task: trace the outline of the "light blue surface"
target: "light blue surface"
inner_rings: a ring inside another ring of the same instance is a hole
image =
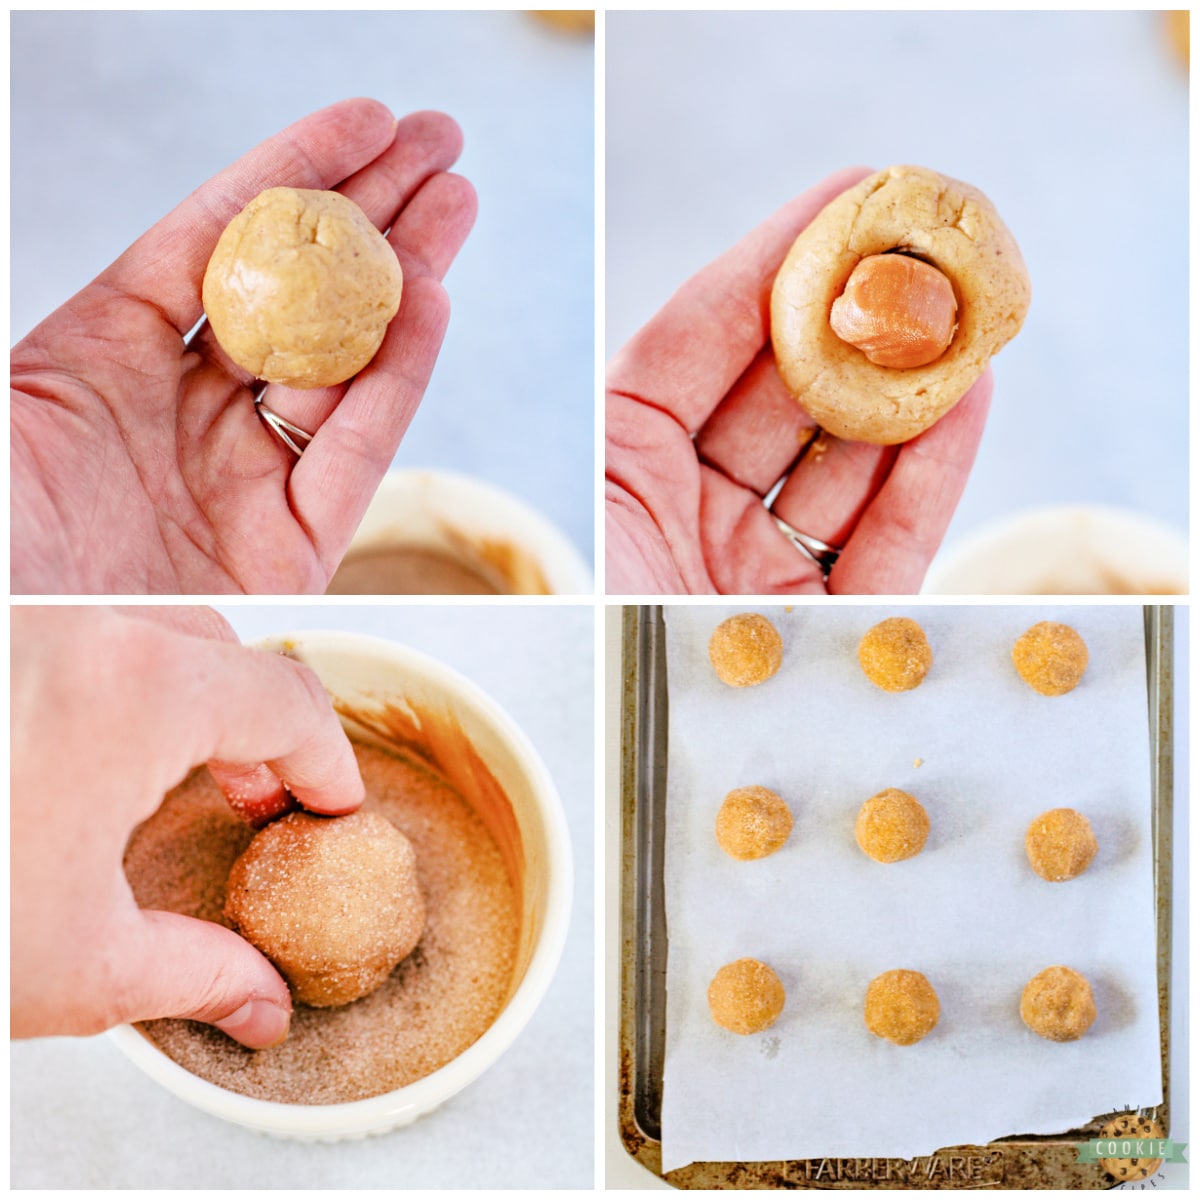
[[[464,674],[506,709],[540,753],[560,793],[574,850],[574,903],[564,954],[549,990],[529,1024],[498,1063],[446,1104],[411,1127],[381,1137],[326,1146],[277,1141],[202,1114],[166,1093],[134,1067],[107,1038],[38,1040],[11,1044],[11,1183],[14,1188],[590,1188],[593,1177],[593,794],[593,610],[590,605],[338,606],[321,603],[302,606],[228,605],[221,608],[243,640],[308,629],[344,629],[388,638],[429,654]]]
[[[1022,334],[995,360],[996,392],[989,426],[950,538],[1017,508],[1089,501],[1123,505],[1187,528],[1188,201],[1186,72],[1167,46],[1159,12],[955,13],[934,12],[758,13],[618,13],[608,13],[606,51],[606,221],[607,351],[610,355],[692,274],[792,197],[842,166],[918,163],[971,183],[989,195],[1022,247],[1033,285],[1033,303]]]
[[[12,90],[12,336],[14,341],[108,265],[128,244],[205,180],[262,140],[308,113],[347,96],[374,95],[399,115],[427,107],[449,112],[465,130],[465,151],[457,167],[479,190],[479,221],[447,278],[453,308],[450,329],[429,391],[394,465],[456,469],[505,487],[549,515],[591,560],[593,536],[593,41],[550,31],[521,12],[297,13],[283,12],[22,12],[11,18]]]

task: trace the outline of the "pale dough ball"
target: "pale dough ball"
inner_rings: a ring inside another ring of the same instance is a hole
[[[717,1024],[736,1034],[747,1035],[762,1031],[771,1026],[782,1011],[786,998],[784,989],[776,974],[768,965],[752,958],[742,958],[721,968],[710,983],[707,994],[711,1015]]]
[[[1017,670],[1027,684],[1042,695],[1059,696],[1069,692],[1077,686],[1082,678],[1089,661],[1087,646],[1081,636],[1072,628],[1064,624],[1046,621],[1034,625],[1018,638],[1013,648],[1012,657]]]
[[[1071,880],[1083,873],[1092,862],[1097,852],[1097,842],[1088,818],[1072,808],[1057,808],[1043,813],[1032,821],[1027,830],[1025,843],[1028,859],[1034,871],[1044,879],[1054,882]]]
[[[884,973],[873,979],[867,989],[864,1018],[870,1033],[899,1045],[912,1045],[924,1037],[937,1025],[940,1015],[940,1006],[935,990],[923,974],[914,970],[896,969]]]
[[[928,836],[930,824],[926,810],[913,796],[899,789],[889,788],[873,796],[862,805],[856,820],[855,835],[860,848],[871,858],[882,863],[893,863],[916,856],[923,848]]]
[[[722,849],[733,858],[744,861],[763,858],[781,849],[793,829],[793,817],[787,804],[775,791],[759,786],[735,788],[725,798],[716,818],[716,838]]]
[[[375,355],[400,304],[403,276],[396,254],[358,206],[337,192],[275,187],[259,194],[226,227],[207,266],[202,295],[205,312],[219,344],[235,363],[258,378],[296,388],[314,388],[341,383],[365,367]]]
[[[319,1008],[346,1004],[372,992],[415,947],[425,927],[425,906],[418,880],[415,853],[407,838],[386,819],[364,811],[337,818],[294,812],[262,829],[234,864],[228,877],[225,916],[233,928],[265,954],[285,976],[296,1000]]]
[[[710,660],[719,679],[730,686],[745,687],[761,684],[777,672],[782,662],[782,639],[773,624],[765,617],[755,613],[741,613],[726,619],[711,634],[708,649]]]
[[[1022,1018],[1028,1027],[1043,1038],[1059,1042],[1076,1040],[1085,1033],[1095,1020],[1097,1014],[1090,985],[1083,975],[1066,966],[1052,966],[1036,974],[1026,986],[1022,996],[1020,1008]]]
[[[927,639],[920,625],[908,618],[894,617],[880,622],[867,632],[860,642],[858,650],[859,662],[866,677],[880,689],[891,692],[900,692],[914,689],[923,681],[933,662],[933,656]]]

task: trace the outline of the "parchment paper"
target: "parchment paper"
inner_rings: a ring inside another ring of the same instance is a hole
[[[1066,1132],[1105,1112],[1161,1102],[1143,612],[1139,606],[870,608],[839,606],[762,609],[784,637],[784,663],[776,677],[756,688],[732,689],[716,680],[706,654],[709,633],[737,607],[688,606],[668,608],[669,772],[665,874],[669,948],[663,1135],[664,1171],[695,1161],[754,1161],[832,1156],[908,1157],[1009,1135]],[[744,864],[727,857],[714,841],[714,817],[727,791],[751,783],[773,788],[789,802],[796,822],[787,846],[770,858]],[[863,998],[870,979],[893,967],[922,970],[938,991],[942,1018],[932,1033],[914,1046],[898,1047],[869,1034],[863,1022]],[[714,1025],[705,989],[719,966],[747,955],[773,966],[788,994],[776,1025],[759,1035],[737,1036]],[[1029,1032],[1018,1015],[1022,988],[1042,968],[1060,963],[1081,971],[1092,983],[1099,1017],[1086,1035],[1074,1043],[1052,1043]],[[1062,698],[1040,697],[1018,678],[1009,656],[1016,636],[1043,618],[1071,623],[1089,644],[1090,664],[1081,686]],[[890,615],[913,616],[927,632],[935,661],[923,685],[910,693],[886,694],[868,682],[857,664],[857,641],[872,624]],[[875,864],[858,849],[852,828],[861,802],[887,786],[909,790],[928,810],[932,831],[921,855],[896,865]],[[1032,873],[1023,850],[1026,827],[1039,812],[1065,805],[1090,818],[1100,849],[1088,872],[1072,882],[1048,883]]]

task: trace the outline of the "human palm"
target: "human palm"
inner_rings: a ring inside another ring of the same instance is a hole
[[[606,418],[606,590],[611,594],[764,594],[917,592],[956,506],[975,456],[993,389],[990,369],[940,422],[900,448],[841,441],[818,430],[782,384],[770,343],[769,297],[773,279],[795,237],[830,200],[870,172],[854,169],[838,173],[790,203],[687,283],[617,355],[609,367]],[[776,515],[796,529],[842,550],[829,576],[780,532]],[[769,510],[763,500],[786,477]]]
[[[441,280],[475,220],[475,195],[468,181],[447,172],[462,148],[455,122],[437,113],[417,113],[398,122],[377,102],[352,99],[313,114],[263,144],[206,184],[138,241],[96,280],[35,329],[12,351],[11,565],[13,593],[322,593],[420,402],[446,329],[449,305]],[[202,315],[200,289],[206,263],[224,226],[255,194],[271,186],[337,189],[357,202],[393,245],[405,273],[401,307],[374,361],[346,385],[301,391],[269,384],[261,398],[276,412],[315,435],[299,461],[257,416],[255,381],[223,353],[206,325],[187,337]]]

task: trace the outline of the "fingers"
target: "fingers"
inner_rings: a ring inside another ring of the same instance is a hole
[[[762,496],[771,489],[818,431],[814,421],[788,392],[779,374],[772,349],[768,347],[761,351],[700,430],[696,440],[697,455],[732,479]]]
[[[644,400],[670,413],[691,433],[699,429],[769,339],[769,298],[773,278],[795,238],[828,202],[870,172],[853,167],[837,173],[783,207],[730,250],[685,283],[650,322],[631,339],[609,365],[608,388]]]
[[[356,810],[363,798],[363,786],[352,748],[318,679],[308,668],[284,656],[244,647],[182,640],[163,648],[170,660],[164,667],[169,695],[163,697],[168,724],[186,719],[191,742],[190,763],[216,761],[218,774],[237,794],[231,798],[253,814],[282,794],[254,769],[230,768],[229,764],[266,764],[279,786],[284,787],[307,809],[332,815]]]
[[[221,925],[166,912],[145,911],[129,917],[105,956],[117,975],[112,981],[117,999],[112,1018],[115,1022],[167,1018],[187,1018],[214,1024],[237,1041],[256,1050],[279,1044],[287,1037],[292,1004],[287,985],[267,959],[244,939]]]
[[[829,578],[830,591],[844,594],[901,594],[918,592],[929,565],[942,540],[966,484],[985,425],[993,388],[991,368],[938,423],[901,448],[886,481],[866,510]]]
[[[202,311],[200,292],[204,270],[224,226],[258,193],[272,186],[327,189],[357,172],[388,149],[393,141],[395,122],[387,107],[371,99],[345,100],[304,118],[266,141],[206,183],[143,236],[97,279],[97,283],[152,304],[184,335],[200,318]]]
[[[290,495],[293,511],[309,532],[321,560],[331,573],[342,555],[420,403],[433,370],[449,319],[449,299],[440,282],[473,226],[476,209],[475,191],[463,177],[442,173],[426,182],[389,234],[406,274],[400,309],[376,358],[351,384],[343,397],[317,427],[315,437],[290,476]]]
[[[705,547],[710,574],[719,591],[724,594],[825,594],[823,579],[817,565],[795,548],[780,531],[758,495],[733,483],[715,470],[702,467],[701,540]]]
[[[251,826],[259,828],[296,806],[277,776],[263,763],[246,765],[209,761],[209,772],[234,810]],[[239,640],[230,623],[212,608],[201,606],[117,606],[116,611],[132,619],[145,620],[182,634],[217,641],[238,644]]]
[[[835,546],[844,546],[861,516],[886,479],[897,456],[897,448],[843,441],[825,433],[812,445],[785,482],[773,504],[773,511],[796,529]]]

